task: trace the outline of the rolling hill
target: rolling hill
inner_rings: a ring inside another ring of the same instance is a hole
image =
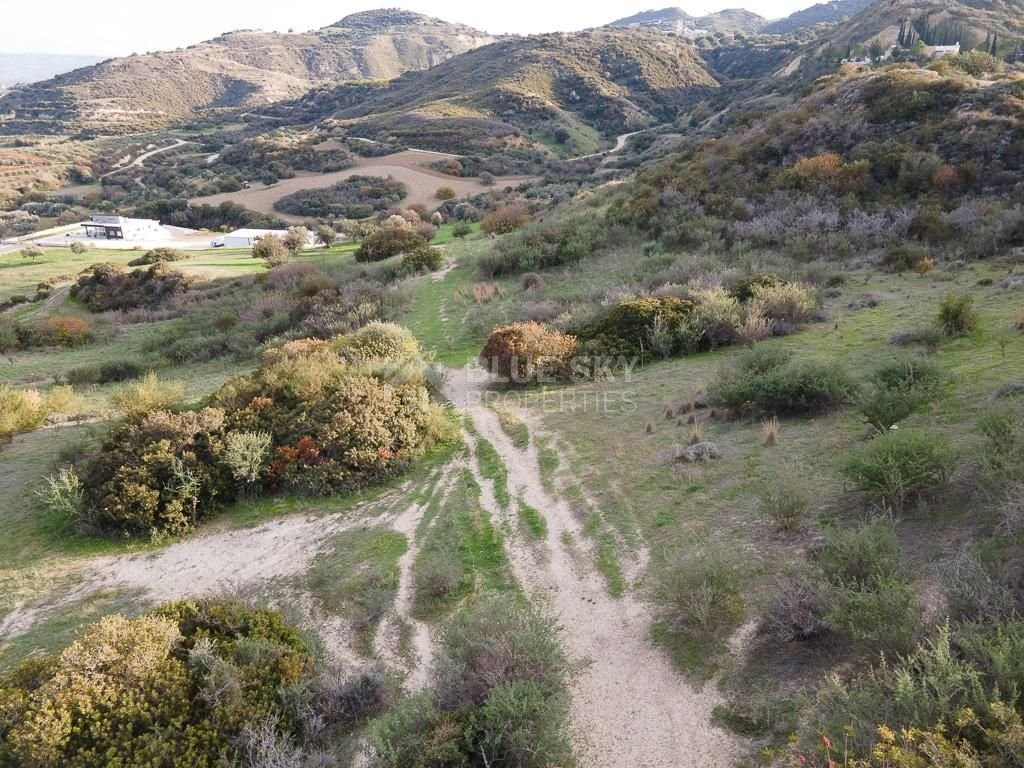
[[[832,24],[841,22],[855,15],[871,5],[874,0],[832,0],[828,2],[818,3],[808,8],[796,12],[785,18],[768,23],[760,31],[767,34],[788,34],[820,24]]]
[[[718,84],[692,45],[684,40],[649,31],[601,29],[569,34],[550,34],[505,39],[460,55],[426,71],[407,73],[387,86],[345,85],[314,92],[297,101],[268,111],[289,122],[312,122],[329,116],[360,136],[446,151],[462,151],[466,145],[495,148],[524,147],[534,142],[545,143],[561,155],[594,151],[603,139],[669,120],[677,113],[679,106]],[[522,133],[534,133],[533,140]]]
[[[959,41],[964,48],[972,48],[984,42],[990,32],[997,33],[1005,38],[1024,38],[1024,2],[1018,0],[882,0],[877,0],[826,36],[827,42],[838,45],[868,44],[877,38],[885,46],[897,43],[902,19],[914,25],[926,44],[949,44]]]
[[[244,30],[232,32],[188,48],[113,59],[10,92],[0,100],[0,132],[45,134],[81,132],[122,133],[157,127],[195,115],[197,110],[261,106],[276,101],[293,98],[320,84],[365,79],[391,79],[409,70],[423,69],[493,40],[485,32],[397,9],[352,14],[333,25],[306,33],[288,34]]]

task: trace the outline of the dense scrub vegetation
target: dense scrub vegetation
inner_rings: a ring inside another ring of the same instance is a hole
[[[405,197],[407,192],[404,184],[389,178],[369,176],[353,176],[330,187],[297,191],[282,198],[275,203],[275,209],[284,213],[317,218],[338,218],[363,219],[397,204]]]

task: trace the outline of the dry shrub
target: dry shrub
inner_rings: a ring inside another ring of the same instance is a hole
[[[48,414],[45,400],[37,390],[16,390],[9,383],[0,383],[0,439],[10,439],[16,434],[34,429],[44,422]]]
[[[485,282],[480,282],[473,285],[473,295],[475,303],[480,304],[484,304],[489,302],[496,298],[504,298],[505,294],[504,289],[499,285],[495,283]]]
[[[1014,316],[1013,323],[1013,327],[1017,330],[1024,330],[1024,308],[1022,308],[1017,310]]]
[[[546,375],[556,378],[565,378],[569,375],[568,365],[577,348],[577,338],[546,327],[538,323],[528,322],[509,325],[492,331],[480,355],[489,371],[508,377],[518,383],[535,381]]]
[[[786,283],[781,285],[762,285],[754,287],[748,310],[750,316],[758,316],[777,323],[784,322],[798,325],[811,321],[819,308],[819,300],[815,289],[801,283]]]
[[[760,341],[770,338],[772,335],[772,325],[771,321],[755,312],[748,312],[746,319],[736,327],[736,339],[737,343],[748,346]]]
[[[786,531],[796,531],[802,526],[811,506],[811,499],[809,491],[794,467],[785,467],[763,485],[760,495],[760,511],[780,529]]]
[[[155,372],[150,372],[144,377],[138,381],[122,387],[112,395],[111,401],[115,408],[127,415],[132,416],[144,414],[159,410],[166,410],[182,398],[184,394],[184,388],[180,383],[160,382]]]
[[[521,283],[523,290],[536,290],[543,289],[546,285],[544,279],[538,274],[534,272],[528,272],[522,276]]]
[[[530,216],[525,206],[521,204],[512,204],[500,208],[486,215],[481,222],[481,229],[487,234],[491,235],[506,234],[522,227],[530,221]]]
[[[781,432],[781,426],[779,420],[776,416],[772,416],[762,420],[761,425],[762,434],[765,446],[772,446],[777,443]]]
[[[87,343],[92,338],[92,329],[90,323],[85,319],[73,316],[55,315],[44,319],[37,327],[39,334],[51,343],[59,346],[74,347]]]
[[[700,422],[695,422],[691,428],[689,436],[689,442],[691,445],[695,445],[704,441],[705,437],[703,426]]]

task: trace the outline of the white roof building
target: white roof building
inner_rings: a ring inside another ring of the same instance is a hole
[[[99,215],[93,215],[90,221],[82,224],[86,237],[113,240],[156,240],[164,237],[164,231],[158,220],[136,219],[119,216]]]
[[[268,235],[273,235],[283,239],[288,234],[288,230],[276,230],[264,229],[242,228],[229,233],[218,239],[223,241],[224,246],[230,248],[246,248],[251,247]],[[311,234],[305,247],[313,247],[315,243],[313,235]]]

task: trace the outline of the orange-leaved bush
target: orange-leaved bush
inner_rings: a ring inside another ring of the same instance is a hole
[[[491,333],[480,355],[491,372],[507,377],[518,383],[537,381],[545,377],[564,378],[570,376],[569,364],[577,349],[577,339],[536,322],[523,322],[495,329]]]

